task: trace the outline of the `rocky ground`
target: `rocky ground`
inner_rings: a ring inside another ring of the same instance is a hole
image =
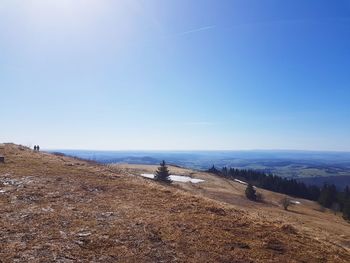
[[[231,204],[188,191],[178,184],[167,186],[133,175],[132,171],[120,170],[62,156],[34,152],[25,147],[8,144],[5,147],[6,164],[0,164],[0,262],[350,262],[350,251],[344,247],[316,238],[302,228],[295,227],[282,217],[265,220],[256,216],[249,209],[239,208]]]

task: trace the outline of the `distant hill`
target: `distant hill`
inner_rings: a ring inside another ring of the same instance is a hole
[[[327,176],[323,177],[312,177],[298,178],[297,180],[306,183],[304,184],[321,186],[325,183],[332,184],[336,185],[336,186],[339,190],[343,190],[347,185],[350,186],[350,176]]]
[[[159,164],[161,160],[159,159],[154,158],[146,156],[141,157],[127,156],[128,157],[119,158],[105,159],[99,162],[107,164],[110,163],[120,163],[139,164]]]
[[[346,176],[350,175],[350,153],[342,152],[318,152],[296,151],[198,151],[184,152],[176,151],[100,151],[90,151],[60,150],[59,151],[69,155],[97,161],[103,163],[121,163],[144,164],[157,164],[163,160],[184,167],[206,170],[213,165],[217,167],[232,167],[242,169],[254,169],[284,177],[297,178],[303,177],[336,176]]]

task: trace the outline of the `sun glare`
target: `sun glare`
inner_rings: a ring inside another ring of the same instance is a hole
[[[106,9],[106,1],[88,0],[52,0],[50,1],[40,0],[27,1],[26,8],[32,20],[36,21],[39,23],[44,23],[65,25],[75,25],[84,24],[90,21],[92,21],[101,16]]]

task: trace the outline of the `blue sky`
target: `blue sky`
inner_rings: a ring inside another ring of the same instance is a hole
[[[1,0],[0,5],[0,101],[1,105],[0,128],[0,141],[29,145],[40,144],[42,148],[121,150],[145,149],[150,150],[289,149],[350,151],[350,1],[294,0],[287,1],[267,0],[190,1],[186,0],[109,0]]]

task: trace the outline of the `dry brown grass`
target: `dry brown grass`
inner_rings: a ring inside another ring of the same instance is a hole
[[[312,234],[307,228],[314,229],[313,220],[308,214],[308,220],[303,221],[303,215],[288,214],[268,203],[261,207],[246,201],[241,195],[241,185],[225,183],[222,179],[203,173],[196,173],[192,175],[208,180],[201,185],[177,184],[166,186],[132,175],[155,167],[109,167],[91,164],[83,161],[44,153],[35,153],[28,149],[13,145],[5,145],[6,163],[0,165],[0,189],[6,192],[0,194],[0,262],[176,262],[350,262],[350,253],[344,246],[318,237],[323,235],[320,228],[317,234]],[[348,235],[350,229],[344,225],[343,235]],[[339,224],[334,216],[321,213]],[[192,172],[182,169],[175,172],[187,174]],[[226,186],[218,192],[216,187]],[[310,209],[296,212],[307,213]],[[270,200],[269,194],[265,193],[266,199]],[[315,211],[314,219],[320,213]]]

